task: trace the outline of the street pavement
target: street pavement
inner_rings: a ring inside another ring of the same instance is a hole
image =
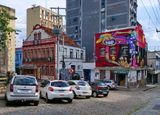
[[[157,100],[160,95],[160,87],[156,86],[157,87],[153,86],[148,87],[148,85],[146,88],[142,88],[128,89],[130,90],[125,89],[111,90],[108,96],[109,97],[104,97],[85,99],[74,99],[72,104],[70,104],[62,102],[58,102],[48,103],[50,104],[45,103],[43,99],[40,100],[40,104],[37,106],[28,105],[24,104],[18,104],[18,103],[13,106],[6,107],[5,105],[4,94],[0,94],[0,115],[51,115],[158,115],[157,110],[157,106],[153,106],[160,103]],[[143,114],[144,110],[148,110],[150,109],[145,109],[147,107],[154,110],[151,110],[155,112],[156,113],[150,114],[144,113]],[[145,105],[143,106],[138,106],[140,105]]]

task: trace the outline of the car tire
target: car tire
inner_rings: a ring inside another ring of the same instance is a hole
[[[76,93],[73,91],[74,97],[75,100],[77,97]]]
[[[49,103],[50,100],[48,99],[48,95],[46,94],[45,102],[48,103]]]
[[[107,97],[108,95],[109,94],[104,94],[104,97]]]
[[[91,98],[89,97],[91,96],[86,96],[87,99]]]
[[[109,85],[108,87],[109,91],[111,88]]]
[[[40,93],[40,99],[42,99],[43,98],[41,92]]]
[[[92,95],[93,97],[97,97],[98,96],[96,92],[93,92]]]
[[[38,106],[39,102],[40,101],[36,101],[35,103],[34,101],[34,106]]]
[[[10,106],[11,104],[10,100],[9,102],[6,95],[6,106]]]
[[[68,103],[72,103],[73,100],[72,99],[68,99]]]

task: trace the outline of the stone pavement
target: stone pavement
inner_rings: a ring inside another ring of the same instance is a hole
[[[147,106],[132,114],[133,115],[160,115],[160,97],[158,97],[152,100],[150,100],[150,101],[147,105]]]

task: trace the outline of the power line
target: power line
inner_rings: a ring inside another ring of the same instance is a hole
[[[159,23],[157,24],[160,24],[157,16],[159,14],[155,12],[152,2],[149,0],[150,3],[154,14],[157,22]]]
[[[143,0],[141,0],[142,3],[147,13],[147,14],[149,17],[155,28],[157,28],[156,25],[152,19],[147,9],[144,4]]]

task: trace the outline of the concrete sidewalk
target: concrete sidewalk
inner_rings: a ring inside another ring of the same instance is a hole
[[[160,85],[154,84],[156,85],[147,85],[144,87],[138,87],[130,88],[122,87],[118,87],[117,90],[128,91],[146,91],[160,86]]]

